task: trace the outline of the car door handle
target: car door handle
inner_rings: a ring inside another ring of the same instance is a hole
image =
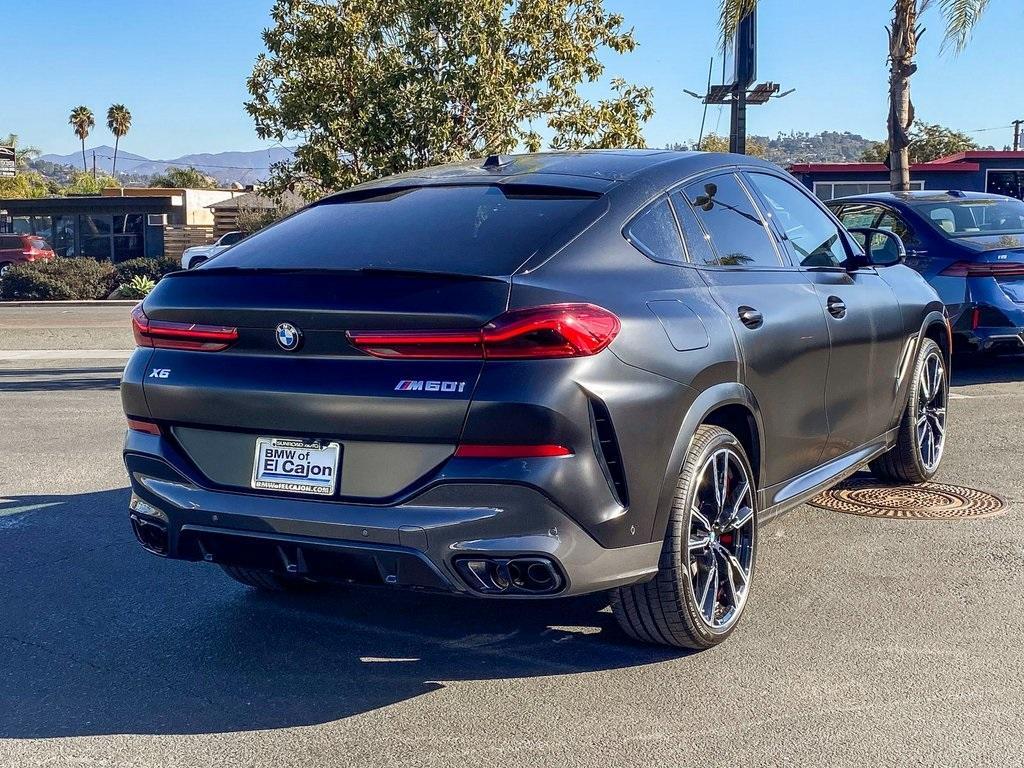
[[[738,308],[738,315],[741,322],[747,327],[752,329],[756,329],[762,326],[764,321],[763,315],[760,311],[748,306],[742,306]]]
[[[846,315],[847,309],[845,302],[837,296],[830,296],[827,301],[827,308],[829,313],[834,317],[841,320]]]

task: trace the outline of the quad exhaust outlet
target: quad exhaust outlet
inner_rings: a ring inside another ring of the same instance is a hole
[[[482,556],[458,558],[454,564],[460,575],[470,588],[479,593],[501,595],[549,595],[560,591],[566,583],[558,569],[549,558],[536,556],[494,557]]]

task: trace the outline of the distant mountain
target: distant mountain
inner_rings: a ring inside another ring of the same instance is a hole
[[[248,184],[265,181],[269,176],[269,168],[272,163],[289,159],[293,153],[290,149],[278,147],[245,152],[230,151],[218,153],[191,154],[168,160],[154,160],[119,149],[117,159],[118,175],[128,174],[135,178],[164,173],[170,167],[194,167],[225,185],[237,182]],[[93,151],[95,152],[97,169],[108,174],[112,172],[114,149],[110,145],[86,148],[87,167],[92,168]],[[82,155],[80,151],[66,155],[46,154],[37,159],[46,162],[78,168],[82,167]]]

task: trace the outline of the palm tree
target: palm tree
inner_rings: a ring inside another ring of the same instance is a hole
[[[76,135],[80,140],[82,145],[83,171],[88,171],[85,148],[85,141],[88,136],[90,131],[95,125],[94,115],[88,107],[84,106],[78,106],[71,113],[69,119],[69,123],[73,128]]]
[[[918,17],[932,6],[936,0],[894,0],[892,8],[892,21],[886,28],[889,41],[889,99],[888,136],[890,151],[890,185],[893,190],[906,191],[910,189],[909,168],[909,132],[914,120],[914,110],[910,96],[910,78],[918,70],[915,61],[917,45],[924,30],[918,23]],[[989,0],[937,0],[946,24],[943,50],[951,46],[957,54],[964,49],[974,28],[988,5]],[[757,6],[757,0],[720,0],[720,26],[723,48],[727,48],[732,42],[739,20]]]
[[[108,108],[107,115],[107,127],[115,137],[115,142],[112,172],[112,176],[116,179],[116,165],[119,142],[120,138],[127,134],[131,127],[131,123],[132,117],[130,112],[124,104],[113,104]]]

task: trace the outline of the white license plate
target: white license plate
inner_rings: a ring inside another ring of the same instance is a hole
[[[333,495],[337,485],[340,451],[340,445],[334,442],[328,443],[295,439],[257,437],[251,488],[326,496]]]

